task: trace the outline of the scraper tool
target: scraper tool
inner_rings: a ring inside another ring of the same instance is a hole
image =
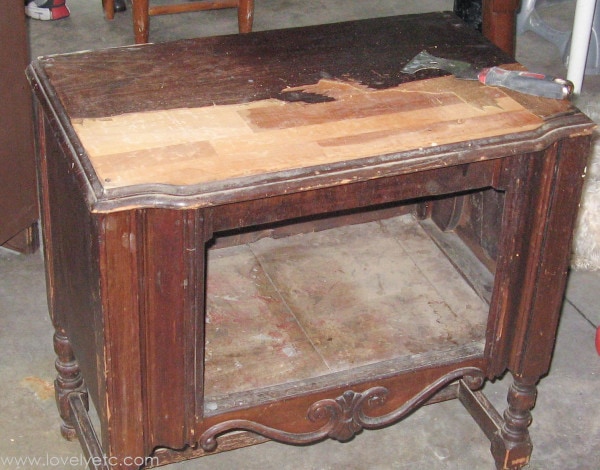
[[[477,80],[486,85],[504,87],[519,92],[542,97],[558,99],[565,99],[573,93],[573,84],[567,80],[550,76],[544,74],[525,71],[515,71],[503,69],[499,67],[490,67],[477,70],[470,64],[466,62],[441,58],[432,55],[425,51],[418,53],[401,71],[412,74],[420,70],[429,69],[438,69],[451,73],[458,79]]]

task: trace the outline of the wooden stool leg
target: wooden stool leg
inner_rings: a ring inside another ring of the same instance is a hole
[[[132,13],[134,34],[135,44],[143,44],[148,42],[149,32],[149,0],[132,0]]]
[[[103,7],[104,13],[106,19],[110,20],[114,19],[114,0],[102,0]]]
[[[58,375],[54,383],[56,400],[60,416],[62,420],[61,429],[61,433],[64,438],[68,440],[73,440],[77,438],[73,423],[73,418],[68,398],[69,393],[77,391],[84,394],[87,408],[87,391],[71,346],[68,339],[65,335],[64,331],[57,329],[54,338],[54,349],[57,355],[55,365]]]
[[[252,31],[254,11],[254,0],[240,0],[238,8],[238,25],[240,33],[248,33]]]
[[[497,46],[509,54],[514,57],[515,53],[516,19],[516,13],[521,3],[517,0],[483,0],[482,25],[482,33]]]
[[[508,407],[504,414],[504,423],[501,430],[492,441],[491,450],[499,470],[517,470],[528,464],[533,449],[528,430],[532,418],[530,411],[534,407],[537,393],[535,382],[525,382],[516,378],[508,392]]]

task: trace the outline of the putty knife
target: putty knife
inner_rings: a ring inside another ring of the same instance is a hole
[[[564,99],[572,94],[574,86],[570,81],[542,74],[525,71],[517,71],[507,70],[497,67],[491,67],[478,70],[466,62],[436,57],[425,51],[418,53],[401,71],[412,74],[422,69],[439,69],[451,73],[458,79],[477,80],[486,85],[504,87],[519,92],[542,97],[558,99]]]

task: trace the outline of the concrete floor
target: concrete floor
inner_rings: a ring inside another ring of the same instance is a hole
[[[25,257],[0,248],[0,350],[4,351],[0,365],[0,397],[0,469],[57,468],[85,468],[79,444],[63,441],[58,431],[59,421],[54,402],[52,383],[55,373],[53,366],[52,329],[47,312],[43,266],[40,253]],[[378,432],[365,431],[348,444],[329,441],[303,448],[270,443],[164,467],[170,470],[199,469],[440,469],[494,469],[487,440],[459,403],[455,401],[421,409],[399,424]],[[600,469],[600,359],[594,349],[595,327],[600,324],[599,294],[600,290],[600,272],[571,272],[551,373],[541,383],[531,431],[534,447],[531,469],[545,470]],[[103,20],[100,0],[67,0],[72,17],[56,22],[29,21],[32,56],[45,54],[124,45],[132,42],[130,9],[111,22]],[[344,20],[365,17],[452,9],[452,0],[379,0],[350,2],[341,0],[257,0],[255,30]],[[152,18],[151,41],[156,42],[192,36],[232,33],[237,29],[235,11],[216,11]],[[554,47],[533,33],[526,33],[518,39],[518,59],[531,68],[564,75],[564,68]],[[485,386],[487,395],[497,408],[503,409],[510,376]],[[553,6],[557,21],[569,24],[573,4],[568,2]],[[596,93],[596,76],[586,80],[580,103]]]

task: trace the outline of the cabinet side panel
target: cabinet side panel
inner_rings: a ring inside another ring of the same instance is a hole
[[[558,142],[553,150],[557,153],[553,165],[547,173],[547,197],[544,205],[538,210],[543,222],[543,237],[540,244],[539,252],[535,253],[535,289],[531,297],[531,303],[527,306],[531,312],[528,324],[523,327],[522,343],[512,347],[522,353],[513,359],[512,371],[521,376],[537,377],[545,374],[549,370],[567,279],[575,223],[582,189],[586,163],[590,148],[590,136],[576,138],[564,139]]]
[[[565,288],[573,229],[583,180],[582,176],[589,147],[589,136],[560,141],[535,154],[517,156],[505,161],[504,181],[507,189],[507,202],[504,213],[495,290],[491,309],[495,325],[488,333],[488,350],[493,358],[495,374],[502,373],[507,366],[516,375],[538,378],[548,370]]]
[[[144,343],[146,404],[148,417],[148,439],[155,446],[178,448],[194,444],[194,431],[196,408],[201,408],[202,396],[204,273],[205,253],[202,217],[196,217],[195,211],[147,209],[144,215],[144,253],[143,257],[144,299],[143,337]]]
[[[64,329],[72,346],[91,397],[96,405],[102,419],[102,398],[104,386],[101,372],[104,368],[102,355],[97,354],[103,342],[97,261],[96,220],[89,210],[79,187],[76,171],[63,147],[58,133],[53,133],[47,120],[40,120],[39,156],[44,247],[49,309],[54,326]]]
[[[142,370],[140,327],[141,295],[139,290],[141,283],[138,267],[140,262],[138,239],[137,211],[131,210],[100,215],[100,264],[105,342],[103,353],[105,357],[106,369],[106,402],[108,431],[104,450],[121,461],[128,457],[142,457],[151,451],[144,446],[144,436]]]
[[[491,319],[488,327],[486,356],[491,358],[492,363],[490,377],[503,373],[508,366],[510,356],[515,355],[512,347],[517,337],[522,334],[521,325],[528,313],[520,308],[531,289],[531,285],[528,280],[528,269],[531,269],[530,253],[536,249],[534,245],[539,242],[538,232],[540,228],[534,225],[540,222],[536,214],[538,203],[537,192],[534,188],[539,184],[543,174],[545,160],[543,151],[538,153],[519,155],[504,160],[498,189],[506,190],[506,194],[501,229],[499,237],[496,275],[490,310]]]

